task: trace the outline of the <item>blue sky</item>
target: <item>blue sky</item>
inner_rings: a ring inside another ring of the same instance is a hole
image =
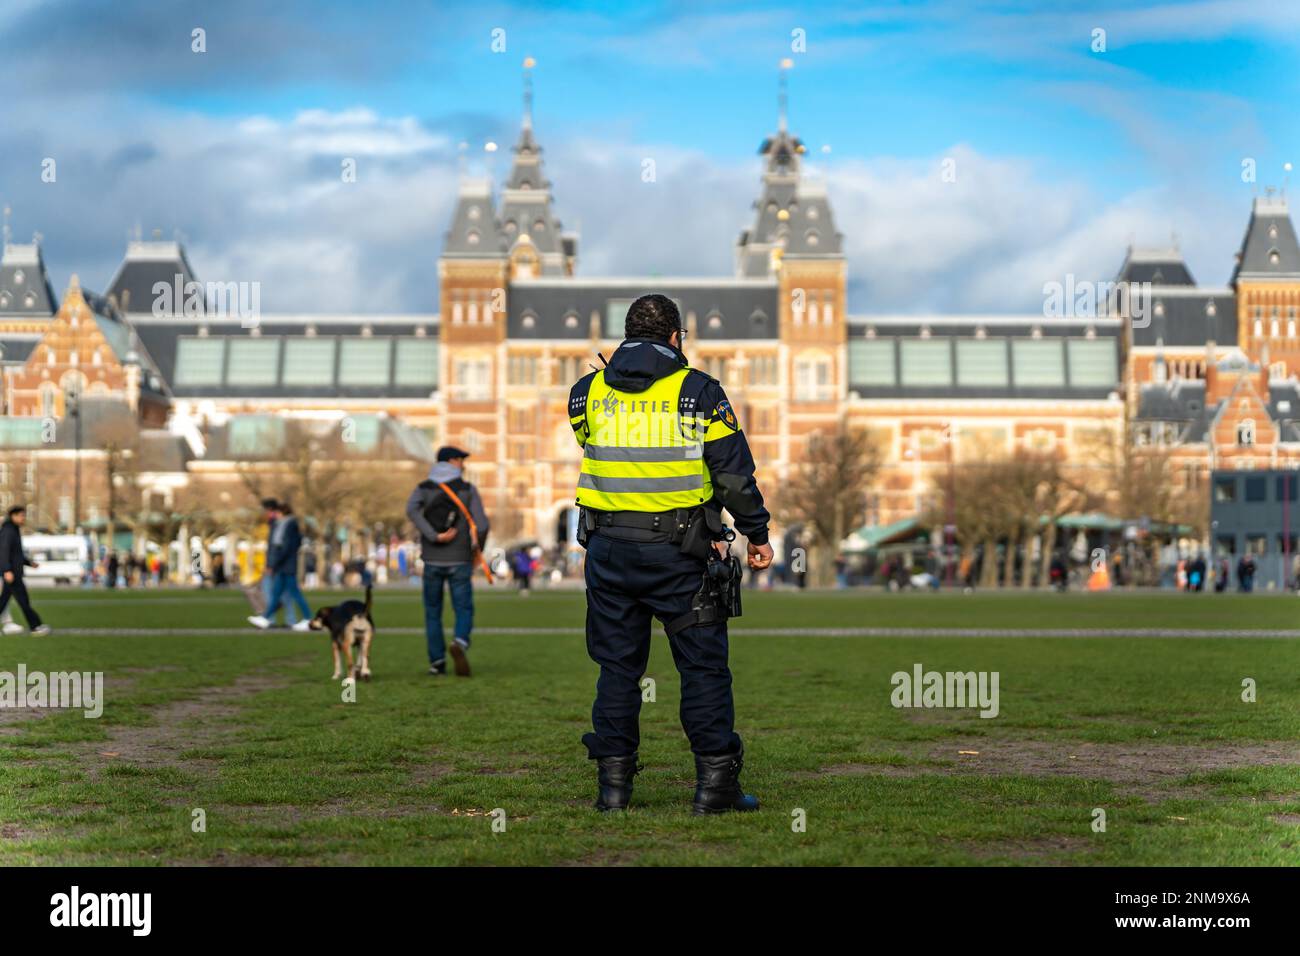
[[[812,149],[814,175],[825,178],[848,253],[853,312],[1020,311],[1035,308],[1042,284],[1069,272],[1098,279],[1114,274],[1128,241],[1164,246],[1174,234],[1202,284],[1225,282],[1257,188],[1282,182],[1282,163],[1300,159],[1299,5],[1200,0],[1184,3],[628,4],[228,3],[56,0],[10,0],[0,12],[0,67],[15,98],[0,134],[0,199],[12,206],[15,235],[41,231],[57,286],[75,270],[91,288],[107,283],[131,227],[185,235],[200,278],[262,280],[263,303],[276,311],[430,311],[437,299],[432,270],[455,190],[458,143],[511,142],[518,125],[521,59],[535,56],[536,118],[561,219],[583,231],[583,274],[726,274],[758,184],[757,144],[775,124],[777,62],[789,56],[790,124]],[[343,186],[336,171],[343,155],[359,159],[359,182]],[[943,159],[957,159],[958,183],[938,182]],[[44,157],[59,160],[57,183],[38,179]],[[640,182],[641,160],[656,158],[657,182]],[[207,30],[207,53],[189,49],[194,27]],[[1241,182],[1244,158],[1257,162],[1258,184]],[[792,31],[804,31],[806,50],[792,50]],[[1092,50],[1095,29],[1105,30],[1105,51]],[[491,49],[496,29],[504,31],[505,52]]]

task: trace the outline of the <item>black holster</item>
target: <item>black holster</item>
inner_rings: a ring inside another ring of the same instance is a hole
[[[731,555],[722,560],[710,546],[712,557],[708,560],[700,589],[692,599],[691,610],[669,622],[665,627],[665,634],[671,638],[682,630],[692,626],[724,622],[731,617],[742,615],[741,595],[742,566],[738,557]]]
[[[680,552],[707,561],[718,558],[713,544],[722,539],[723,535],[720,513],[707,507],[697,507],[691,514],[687,527],[680,544]]]

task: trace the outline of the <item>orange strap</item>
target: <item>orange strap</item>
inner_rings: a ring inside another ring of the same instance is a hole
[[[495,582],[489,566],[477,544],[477,527],[470,512],[465,505],[449,486],[443,483],[437,483],[439,487],[447,494],[467,521],[469,526],[471,550],[483,570],[489,585]]]

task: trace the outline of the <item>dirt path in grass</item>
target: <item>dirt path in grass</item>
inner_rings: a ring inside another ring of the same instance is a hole
[[[1300,741],[1275,741],[1194,745],[1179,744],[1056,742],[1025,739],[980,737],[901,749],[903,755],[920,763],[896,764],[845,763],[822,768],[818,775],[871,775],[913,777],[926,774],[955,774],[1044,777],[1068,777],[1109,782],[1122,792],[1135,794],[1155,802],[1195,791],[1177,784],[1190,775],[1215,771],[1274,766],[1300,766]],[[1300,769],[1295,789],[1300,793]]]
[[[151,710],[151,722],[143,725],[117,724],[109,726],[107,739],[73,745],[70,749],[78,757],[80,767],[92,776],[111,764],[126,764],[143,768],[173,767],[193,772],[214,773],[217,761],[206,758],[182,757],[186,752],[222,744],[239,728],[230,720],[240,712],[240,699],[286,686],[285,679],[262,674],[240,676],[232,684],[202,689],[196,696],[164,704]]]

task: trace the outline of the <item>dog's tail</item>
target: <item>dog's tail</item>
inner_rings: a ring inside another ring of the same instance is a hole
[[[372,587],[367,584],[365,595],[365,613],[369,616],[372,606]]]

